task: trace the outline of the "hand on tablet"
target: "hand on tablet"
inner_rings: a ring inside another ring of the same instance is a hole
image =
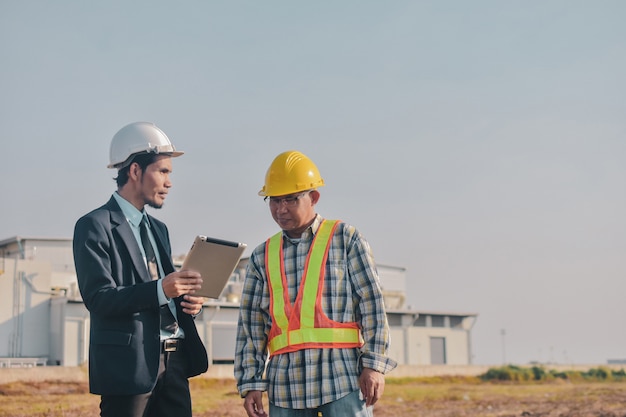
[[[193,295],[214,299],[218,299],[227,283],[234,271],[246,246],[245,243],[230,241],[199,235],[194,239],[194,243],[184,259],[181,270],[189,270],[198,271],[204,280],[203,287],[195,291]]]
[[[181,307],[183,307],[183,312],[190,315],[194,316],[200,313],[205,299],[204,297],[197,297],[189,295],[184,295],[184,301],[181,301]]]
[[[165,295],[169,298],[175,298],[185,294],[192,294],[201,288],[202,280],[200,273],[188,270],[174,272],[166,276],[162,281],[162,285]]]

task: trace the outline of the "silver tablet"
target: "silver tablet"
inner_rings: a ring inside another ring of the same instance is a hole
[[[202,288],[192,295],[218,299],[239,261],[247,245],[243,243],[213,238],[205,236],[197,236],[190,250],[184,259],[181,270],[192,270],[200,273],[203,280]]]

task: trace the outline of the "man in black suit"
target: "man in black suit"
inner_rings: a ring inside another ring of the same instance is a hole
[[[102,417],[139,417],[192,416],[188,378],[205,372],[208,367],[207,352],[198,334],[193,318],[201,311],[204,298],[191,295],[201,286],[201,275],[191,271],[175,271],[172,261],[168,230],[165,224],[146,213],[144,205],[161,208],[171,185],[172,159],[184,153],[176,150],[165,133],[152,123],[138,122],[123,127],[112,139],[109,168],[118,169],[117,190],[106,204],[81,217],[76,223],[73,242],[74,257],[79,287],[90,316],[89,378],[90,392],[101,396],[100,408]]]

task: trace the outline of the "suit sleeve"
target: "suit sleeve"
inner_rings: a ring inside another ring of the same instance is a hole
[[[158,281],[144,282],[138,281],[130,260],[122,262],[124,256],[128,257],[126,253],[121,253],[109,227],[95,216],[87,216],[80,219],[76,224],[74,232],[73,246],[75,263],[79,287],[86,307],[91,312],[110,317],[130,314],[145,310],[158,308],[158,302],[156,286]]]

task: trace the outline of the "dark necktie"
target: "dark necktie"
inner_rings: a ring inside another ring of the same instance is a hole
[[[152,245],[149,239],[147,219],[143,217],[140,227],[140,235],[146,258],[148,270],[153,280],[159,279],[159,271],[156,256]],[[178,328],[178,324],[170,309],[168,304],[160,306],[161,326],[162,329],[172,333],[175,334]]]

